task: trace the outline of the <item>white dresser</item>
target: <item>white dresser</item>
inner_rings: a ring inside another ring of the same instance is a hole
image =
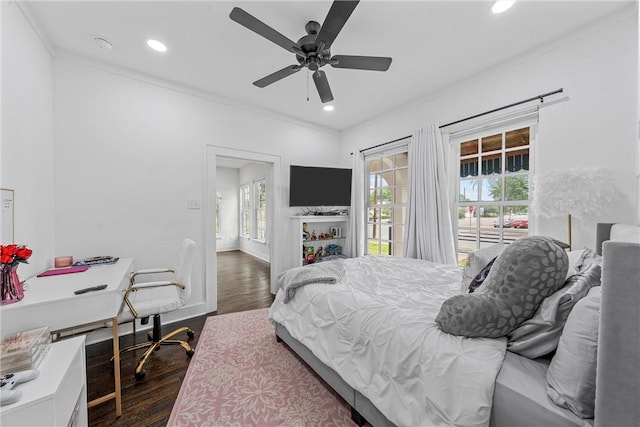
[[[85,357],[85,339],[83,335],[51,344],[48,353],[38,367],[39,376],[34,380],[15,386],[14,390],[22,390],[22,397],[19,401],[7,406],[2,406],[0,410],[0,426],[88,426]]]

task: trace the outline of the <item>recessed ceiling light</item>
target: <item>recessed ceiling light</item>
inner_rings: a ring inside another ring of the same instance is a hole
[[[495,2],[492,8],[492,13],[497,14],[502,13],[511,8],[515,2],[515,0],[501,0]]]
[[[334,106],[332,105],[326,105],[323,107],[324,111],[332,111],[334,110]]]
[[[112,50],[112,43],[102,37],[94,36],[93,39],[96,44],[99,48],[103,50],[110,51]]]
[[[148,40],[147,41],[147,45],[152,49],[158,52],[165,52],[168,50],[167,49],[166,45],[159,41],[151,39],[150,39]]]

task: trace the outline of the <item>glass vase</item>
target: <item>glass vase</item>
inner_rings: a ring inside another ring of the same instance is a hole
[[[10,304],[22,300],[24,295],[23,290],[23,285],[20,281],[17,274],[17,266],[12,266],[8,264],[2,264],[0,268],[1,293],[0,296],[0,305]]]

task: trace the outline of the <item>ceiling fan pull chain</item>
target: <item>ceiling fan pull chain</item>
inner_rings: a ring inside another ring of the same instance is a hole
[[[307,102],[309,102],[309,70],[307,67],[307,83],[306,87],[307,97]]]

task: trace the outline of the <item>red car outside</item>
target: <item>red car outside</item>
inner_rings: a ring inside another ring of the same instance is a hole
[[[523,216],[521,217],[517,216],[513,218],[512,223],[512,227],[515,228],[528,228],[528,216]]]

